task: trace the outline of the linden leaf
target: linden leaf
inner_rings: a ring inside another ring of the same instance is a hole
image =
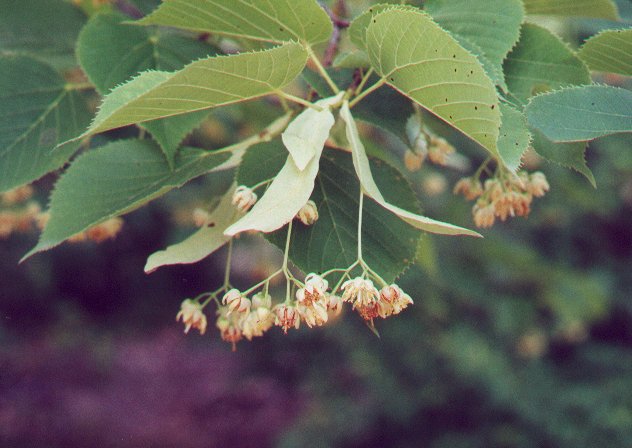
[[[483,146],[494,156],[498,156],[497,143],[501,121],[496,88],[477,58],[464,49],[450,34],[439,27],[427,14],[410,10],[390,9],[374,16],[367,30],[367,50],[373,67],[384,81]]]

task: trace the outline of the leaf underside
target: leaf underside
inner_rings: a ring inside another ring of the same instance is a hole
[[[477,59],[459,45],[453,37],[434,23],[426,13],[391,9],[374,16],[367,30],[367,50],[372,64],[376,71],[389,84],[434,114],[479,143],[493,155],[498,156],[496,143],[498,138],[501,120],[496,89]]]
[[[200,32],[224,35],[279,43],[293,40],[314,43],[326,41],[333,31],[333,26],[327,14],[315,0],[235,0],[228,2],[224,0],[165,0],[157,10],[137,23],[143,25],[165,25]]]
[[[131,81],[115,89],[106,96],[94,121],[85,136],[132,124],[221,106],[268,95],[287,85],[300,74],[307,60],[307,53],[301,45],[294,43],[289,43],[269,50],[234,55],[214,57],[193,62],[178,72],[170,73],[158,71],[152,72],[145,72]]]
[[[616,5],[612,0],[523,0],[527,14],[536,15],[550,15],[598,18],[613,20],[618,20],[619,17]]]
[[[193,148],[183,148],[178,154],[172,171],[157,145],[149,140],[120,140],[83,154],[75,160],[58,181],[52,194],[49,206],[50,218],[40,237],[38,244],[27,256],[54,247],[70,237],[106,220],[129,212],[184,184],[190,180],[212,170],[228,159],[228,153],[216,154]]]

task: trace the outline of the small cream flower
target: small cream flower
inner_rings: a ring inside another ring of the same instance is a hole
[[[375,287],[372,281],[358,277],[357,278],[349,280],[342,284],[342,288],[344,291],[342,298],[343,301],[348,302],[353,302],[354,309],[358,306],[367,306],[374,305],[379,300],[379,292]]]
[[[256,194],[249,188],[243,185],[237,187],[233,195],[232,203],[240,212],[244,213],[248,211],[256,202],[258,198]]]
[[[291,305],[284,304],[280,304],[275,307],[273,311],[275,315],[275,324],[283,328],[285,334],[289,329],[293,327],[298,329],[300,325],[300,316],[298,311],[296,307]]]
[[[298,219],[306,226],[311,226],[318,220],[319,216],[317,207],[314,201],[310,200],[299,210],[297,215]]]
[[[271,296],[268,293],[267,295],[262,292],[259,292],[252,297],[252,309],[267,308],[268,310],[271,308],[272,300]]]
[[[185,325],[184,333],[188,333],[191,328],[199,329],[200,334],[204,334],[207,327],[207,320],[205,314],[203,313],[201,304],[199,302],[189,299],[187,299],[182,302],[180,310],[176,316],[176,321],[182,320]]]
[[[336,295],[331,294],[327,296],[327,309],[333,313],[336,316],[340,315],[342,311],[343,303],[343,302],[341,297]]]
[[[232,289],[223,296],[222,303],[228,306],[227,316],[234,311],[238,313],[245,313],[249,312],[251,307],[251,303],[249,299],[243,296],[239,290],[235,289]]]
[[[391,286],[386,286],[380,290],[380,308],[379,306],[380,317],[385,318],[393,314],[399,314],[404,309],[413,304],[412,298],[407,294],[396,284],[389,285]]]
[[[535,197],[541,197],[545,195],[545,193],[549,191],[550,186],[545,176],[542,172],[533,172],[529,177],[529,181],[527,184],[527,191]]]
[[[242,331],[240,327],[234,319],[228,319],[223,312],[218,318],[215,326],[219,329],[221,338],[223,340],[232,344],[232,350],[235,351],[236,349],[236,343],[242,339]]]
[[[326,323],[328,319],[327,307],[320,303],[312,302],[310,305],[298,304],[297,309],[300,315],[305,321],[305,322],[310,328],[314,326],[320,326]]]

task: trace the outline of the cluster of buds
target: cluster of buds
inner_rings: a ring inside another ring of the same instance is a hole
[[[395,314],[399,314],[405,308],[413,304],[411,297],[395,284],[383,287],[379,292],[371,280],[359,277],[346,281],[342,286],[344,292],[342,298],[343,302],[349,302],[353,304],[353,308],[360,314],[363,319],[370,321],[378,317],[385,318]]]
[[[222,302],[223,306],[218,311],[218,317],[216,325],[223,340],[232,344],[234,350],[237,342],[244,338],[250,341],[255,337],[260,337],[274,325],[274,316],[271,309],[271,296],[261,293],[256,294],[251,300],[246,297],[237,289],[232,289],[224,295]]]
[[[243,185],[239,185],[236,189],[233,195],[232,204],[242,213],[246,213],[257,201],[258,197],[254,191],[248,187]]]
[[[27,233],[34,229],[34,225],[41,213],[40,207],[36,203],[32,202],[23,207],[17,209],[5,211],[0,211],[0,239],[9,237],[12,233]]]
[[[504,178],[494,177],[486,180],[483,186],[476,178],[462,178],[454,187],[454,194],[461,194],[468,200],[478,199],[473,208],[473,215],[475,223],[478,227],[485,228],[493,226],[497,218],[504,222],[508,217],[523,216],[527,217],[531,210],[531,204],[534,197],[542,197],[550,188],[545,176],[540,172],[529,174],[525,172],[520,172],[515,176]]]
[[[319,218],[318,209],[314,201],[310,200],[301,208],[296,216],[304,225],[309,226],[313,225]]]
[[[434,135],[427,127],[423,125],[419,116],[416,114],[409,118],[406,125],[406,133],[411,147],[407,150],[404,156],[404,162],[407,169],[412,172],[418,171],[427,157],[434,164],[445,166],[449,155],[455,153],[455,148],[448,142],[444,138]]]
[[[0,194],[0,204],[7,206],[13,206],[25,202],[31,198],[34,193],[34,189],[29,185],[25,185],[20,187],[19,187]]]
[[[41,212],[39,205],[35,202],[29,200],[33,195],[34,190],[31,186],[27,185],[0,194],[0,238],[6,238],[15,233],[28,233],[33,229]]]
[[[120,217],[115,217],[94,226],[68,239],[69,242],[75,243],[89,241],[100,243],[110,239],[114,239],[118,235],[122,228],[124,222]]]

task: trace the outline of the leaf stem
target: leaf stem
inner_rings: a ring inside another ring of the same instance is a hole
[[[359,203],[358,222],[357,237],[358,245],[357,249],[358,257],[358,261],[363,264],[362,249],[362,230],[363,208],[363,202],[364,194],[360,186],[360,196]]]
[[[327,83],[334,93],[335,94],[339,94],[340,90],[333,80],[331,78],[322,64],[311,48],[312,47],[307,44],[306,49],[310,57],[313,61],[318,71],[321,76]]]
[[[231,263],[233,247],[233,243],[234,239],[232,238],[231,238],[228,243],[228,250],[227,255],[225,272],[224,279],[224,289],[228,289],[230,284],[229,279],[230,281]]]
[[[368,81],[370,77],[374,72],[374,69],[371,67],[364,75],[361,80],[359,84],[355,90],[353,94],[357,96],[363,89]]]
[[[359,102],[374,91],[376,90],[386,83],[386,79],[382,78],[374,84],[355,97],[349,104],[349,108],[352,108]]]
[[[306,100],[301,98],[285,92],[279,91],[278,94],[280,97],[285,99],[291,101],[309,108],[315,109],[319,111],[323,109]]]

